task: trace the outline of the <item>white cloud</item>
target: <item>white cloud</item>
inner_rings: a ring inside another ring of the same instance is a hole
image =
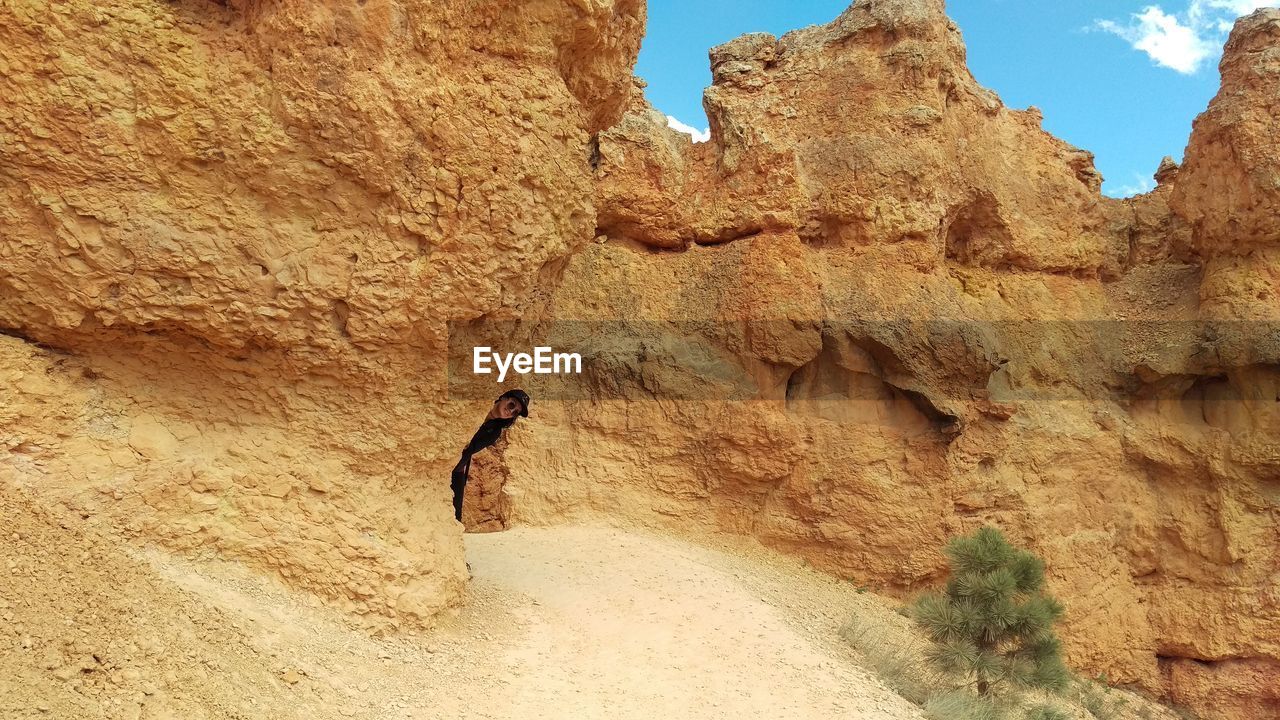
[[[680,121],[671,115],[666,116],[668,126],[676,131],[690,135],[693,143],[707,142],[710,138],[710,129],[706,128],[700,131],[693,127]]]
[[[1105,194],[1114,198],[1126,198],[1147,193],[1155,189],[1156,185],[1152,178],[1145,177],[1135,172],[1133,175],[1133,183],[1122,185],[1106,191]]]
[[[1132,14],[1126,24],[1111,20],[1100,20],[1095,23],[1095,28],[1114,34],[1130,43],[1133,48],[1144,52],[1157,64],[1184,74],[1193,74],[1202,68],[1205,62],[1218,54],[1235,20],[1239,17],[1264,7],[1280,6],[1280,0],[1190,0],[1183,12],[1168,12],[1158,5],[1147,6],[1141,13]]]
[[[1157,64],[1185,74],[1193,74],[1215,50],[1214,45],[1205,39],[1197,28],[1189,24],[1185,24],[1176,16],[1165,13],[1159,6],[1149,6],[1141,13],[1133,15],[1129,24],[1122,25],[1110,20],[1098,21],[1097,27],[1120,37],[1128,42],[1136,49],[1147,53]]]

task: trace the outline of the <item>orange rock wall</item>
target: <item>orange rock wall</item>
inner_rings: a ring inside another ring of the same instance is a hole
[[[1197,123],[1182,168],[1162,167],[1157,191],[1125,202],[1103,198],[1090,155],[1042,132],[1038,110],[1010,110],[969,75],[960,36],[938,0],[860,1],[831,23],[783,36],[749,35],[711,50],[710,143],[691,146],[643,102],[630,77],[644,22],[641,0],[487,2],[250,0],[104,3],[18,0],[0,7],[0,221],[1,481],[102,520],[131,541],[238,560],[346,608],[369,628],[421,627],[461,599],[466,573],[445,479],[487,401],[446,392],[447,322],[474,328],[519,316],[587,323],[573,333],[588,366],[573,398],[533,386],[535,409],[478,468],[471,525],[611,518],[687,531],[742,532],[882,591],[907,594],[940,578],[945,538],[992,521],[1048,559],[1054,590],[1067,601],[1069,654],[1075,667],[1162,694],[1210,717],[1267,718],[1280,685],[1280,332],[1280,223],[1276,223],[1278,10],[1240,20],[1223,59],[1223,91]],[[626,341],[591,331],[615,320],[650,321],[650,332]]]
[[[110,520],[125,535],[190,553],[211,552],[277,573],[378,628],[421,625],[460,600],[466,578],[459,527],[451,518],[447,472],[479,419],[474,406],[443,402],[445,323],[519,305],[552,265],[591,239],[594,223],[588,136],[616,120],[626,101],[643,26],[643,3],[625,0],[441,3],[428,0],[99,2],[21,0],[0,6],[0,321],[0,358],[8,390],[0,399],[1,477]]]
[[[596,362],[622,366],[623,388],[587,377],[601,402],[574,401],[532,426],[507,452],[514,516],[533,523],[600,514],[626,516],[668,528],[744,532],[863,584],[907,595],[945,572],[939,549],[949,536],[994,521],[1048,559],[1054,589],[1069,606],[1065,633],[1073,666],[1177,700],[1207,717],[1272,717],[1280,684],[1280,564],[1280,289],[1275,248],[1280,226],[1269,207],[1279,118],[1275,101],[1278,11],[1262,11],[1239,22],[1223,61],[1223,92],[1196,124],[1183,168],[1164,166],[1155,192],[1126,201],[1103,198],[1090,156],[1042,132],[1037,112],[1008,109],[969,76],[959,33],[933,1],[858,3],[830,24],[775,37],[751,34],[710,51],[715,84],[704,95],[713,130],[711,143],[691,145],[637,96],[622,122],[600,135],[597,177],[599,240],[572,258],[551,304],[561,320],[640,318],[713,322],[707,334],[682,343],[657,330],[627,348],[591,347]],[[750,402],[717,401],[747,384]],[[695,355],[710,368],[688,376]]]

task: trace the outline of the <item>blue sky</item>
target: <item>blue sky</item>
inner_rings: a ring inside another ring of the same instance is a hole
[[[1195,116],[1203,110],[1218,88],[1217,61],[1232,20],[1261,6],[1280,6],[1279,0],[948,0],[948,12],[964,33],[971,69],[979,82],[997,92],[1009,107],[1037,106],[1044,112],[1044,128],[1069,142],[1095,153],[1108,195],[1123,196],[1153,188],[1151,177],[1165,154],[1180,160]],[[707,125],[701,105],[702,89],[711,82],[706,50],[744,33],[762,31],[780,35],[794,28],[831,21],[850,4],[850,0],[649,0],[648,27],[636,72],[648,82],[647,97],[660,110],[696,131]]]

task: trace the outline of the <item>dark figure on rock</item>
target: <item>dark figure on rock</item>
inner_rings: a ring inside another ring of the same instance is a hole
[[[476,453],[495,444],[505,430],[515,423],[518,417],[528,417],[529,396],[520,389],[504,392],[495,402],[483,423],[463,450],[461,458],[452,472],[451,486],[453,493],[453,503],[456,520],[461,521],[464,492],[468,480],[472,456]]]

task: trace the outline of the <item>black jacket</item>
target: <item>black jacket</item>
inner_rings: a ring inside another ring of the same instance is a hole
[[[503,431],[514,423],[516,418],[505,419],[497,418],[484,421],[462,453],[466,457],[495,444],[501,436]]]

